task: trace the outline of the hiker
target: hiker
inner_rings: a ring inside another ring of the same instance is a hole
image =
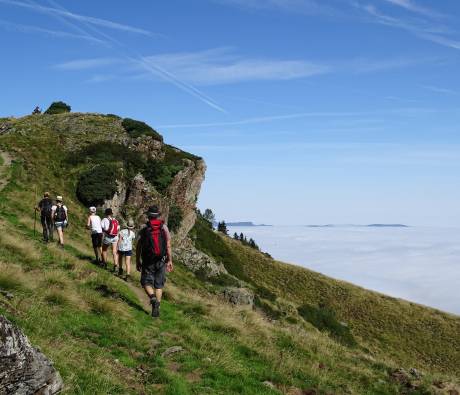
[[[35,115],[41,114],[42,111],[41,110],[39,106],[36,106],[33,111],[32,114]]]
[[[43,242],[47,243],[53,240],[53,230],[52,211],[53,203],[49,192],[45,192],[42,200],[38,204],[36,210],[40,212],[41,223],[43,230]]]
[[[173,269],[171,250],[171,240],[170,233],[166,224],[160,218],[160,213],[157,206],[151,206],[147,213],[148,221],[139,233],[138,241],[136,251],[136,269],[141,272],[141,284],[149,297],[152,308],[152,317],[159,317],[160,313],[160,305],[162,297],[162,292],[166,279],[166,271],[171,272]]]
[[[54,226],[58,232],[59,240],[59,245],[62,249],[64,246],[64,228],[68,226],[68,211],[67,207],[63,204],[63,200],[62,196],[56,196],[56,204],[52,206],[52,215],[51,215]]]
[[[102,222],[100,217],[96,214],[97,210],[96,207],[93,206],[89,208],[89,214],[86,227],[91,231],[91,238],[96,260],[96,264],[100,264],[102,257],[102,245],[103,237]]]
[[[111,208],[107,208],[105,211],[105,218],[101,222],[103,234],[102,253],[102,261],[103,267],[107,268],[107,250],[111,247],[114,263],[113,272],[117,271],[119,267],[118,264],[118,257],[117,250],[119,227],[119,223],[117,219],[113,217],[113,212]]]
[[[126,269],[126,274],[124,278],[125,281],[129,281],[130,277],[131,267],[131,261],[133,246],[133,242],[135,238],[134,227],[134,220],[129,220],[127,224],[126,229],[121,230],[119,234],[118,246],[119,266],[119,270],[118,274],[123,276],[123,258],[124,258]]]

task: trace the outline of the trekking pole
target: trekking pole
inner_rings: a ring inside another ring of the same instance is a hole
[[[34,239],[36,236],[36,225],[37,215],[37,211],[35,205],[37,198],[37,188],[35,184],[35,189],[34,212]]]

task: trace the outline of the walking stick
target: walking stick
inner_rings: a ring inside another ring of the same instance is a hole
[[[37,187],[35,184],[35,193],[34,210],[34,239],[36,236],[36,226],[37,214],[37,210],[35,206],[37,198]]]

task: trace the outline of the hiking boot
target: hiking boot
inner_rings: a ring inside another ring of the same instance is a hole
[[[124,268],[120,267],[118,269],[118,275],[121,276],[123,275],[123,269]]]
[[[152,299],[151,297],[152,310],[152,314],[151,312],[152,317],[156,317],[155,318],[160,316],[160,303],[154,296]]]
[[[124,278],[124,281],[129,282],[131,281],[131,276],[128,274],[126,274]]]

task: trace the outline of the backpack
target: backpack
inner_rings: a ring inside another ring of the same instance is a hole
[[[46,217],[51,217],[53,203],[51,199],[47,198],[46,198],[42,200],[40,206],[41,210],[41,214]]]
[[[167,241],[166,234],[163,227],[164,221],[156,219],[153,219],[147,222],[147,226],[143,229],[141,236],[142,250],[142,258],[143,262],[148,263],[159,262],[164,261],[164,259],[167,255]]]
[[[64,222],[67,218],[66,209],[65,211],[64,206],[56,206],[55,212],[54,215],[54,221],[57,222]]]
[[[110,224],[108,229],[106,232],[107,235],[111,237],[114,237],[118,236],[119,232],[119,221],[114,218],[111,220],[109,220]]]

